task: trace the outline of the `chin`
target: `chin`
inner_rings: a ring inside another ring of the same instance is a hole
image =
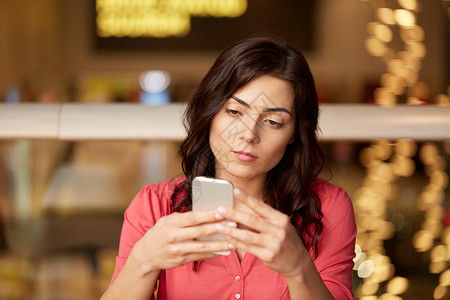
[[[249,180],[259,176],[261,176],[260,172],[255,172],[254,168],[248,167],[234,167],[236,168],[231,168],[225,169],[225,172],[231,175],[232,176],[237,178]]]

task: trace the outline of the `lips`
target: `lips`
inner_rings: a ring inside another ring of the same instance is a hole
[[[232,151],[233,155],[239,160],[245,162],[252,162],[256,160],[258,158],[252,154],[248,152],[238,151]]]

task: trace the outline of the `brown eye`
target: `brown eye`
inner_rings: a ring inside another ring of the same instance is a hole
[[[280,123],[269,119],[267,119],[264,121],[269,127],[277,129],[279,128],[282,128],[283,126],[284,125]]]
[[[240,112],[236,110],[228,109],[224,110],[227,111],[225,112],[232,116],[235,116],[236,117],[240,115]]]

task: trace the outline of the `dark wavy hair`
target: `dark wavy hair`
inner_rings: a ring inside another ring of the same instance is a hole
[[[313,77],[305,59],[301,53],[281,39],[271,36],[247,38],[236,43],[222,52],[201,82],[185,112],[184,122],[187,132],[187,136],[180,146],[179,153],[182,158],[182,168],[187,180],[178,185],[172,197],[172,210],[180,212],[191,210],[191,183],[195,176],[215,176],[214,157],[209,144],[209,134],[211,121],[227,100],[238,90],[259,76],[270,75],[290,82],[295,92],[294,106],[296,123],[293,143],[289,144],[281,161],[268,173],[263,193],[268,204],[289,216],[299,235],[307,248],[312,249],[317,254],[317,245],[322,228],[320,199],[313,189],[314,181],[324,166],[324,156],[317,139],[319,106]]]

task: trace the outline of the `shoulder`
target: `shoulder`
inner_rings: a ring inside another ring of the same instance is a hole
[[[348,244],[350,240],[354,242],[356,234],[356,224],[352,201],[343,188],[334,185],[321,179],[320,179],[315,182],[314,190],[320,199],[321,206],[323,230],[321,236],[321,240],[319,243],[319,253],[320,251],[320,247],[339,247],[339,245]],[[352,252],[354,252],[354,245],[350,247]]]
[[[182,184],[185,180],[185,176],[181,176],[156,184],[149,184],[144,186],[138,194],[137,196],[142,196],[145,198],[151,197],[155,197],[162,200],[167,199],[171,199],[173,194],[175,191],[178,185]]]
[[[335,239],[338,235],[345,239],[345,236],[354,236],[356,233],[356,225],[354,211],[352,202],[350,198],[343,188],[339,187],[319,178],[314,185],[314,190],[319,198],[320,200],[322,216],[323,231],[321,236],[322,240],[326,240],[329,235]]]
[[[350,198],[343,188],[339,187],[328,182],[322,179],[317,179],[313,185],[313,189],[316,194],[319,197],[322,211],[322,213],[336,207],[337,206],[341,206],[342,208],[351,209],[352,214],[353,212],[352,202]]]
[[[156,184],[150,184],[146,185],[139,191],[131,202],[126,211],[124,216],[133,216],[145,219],[149,218],[154,221],[165,215],[170,214],[170,208],[172,196],[177,186],[185,181],[185,176],[175,178]]]
[[[317,269],[327,287],[336,299],[353,299],[352,292],[352,277],[353,259],[355,255],[355,241],[357,232],[354,213],[351,199],[343,189],[320,179],[314,183],[314,190],[320,199],[321,206],[323,230],[320,236],[318,247],[319,251],[317,256],[314,261]]]

